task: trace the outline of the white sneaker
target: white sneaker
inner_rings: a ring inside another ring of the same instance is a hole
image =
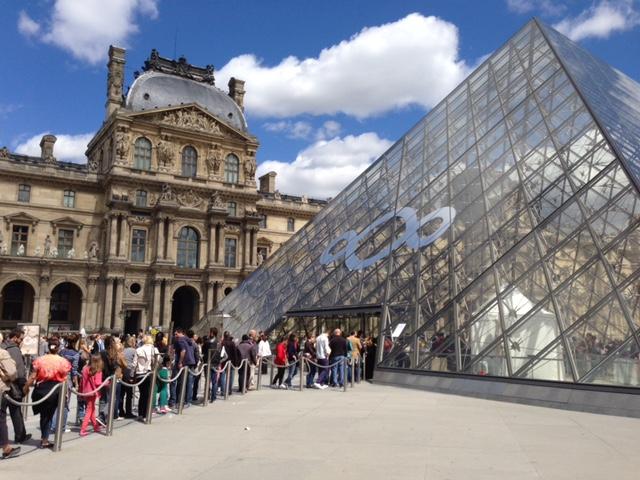
[[[315,389],[320,389],[323,387],[320,384],[316,383],[315,383],[311,386]]]
[[[329,388],[329,386],[325,384],[326,385],[320,385],[320,389],[324,390],[325,389]]]
[[[281,389],[287,390],[288,388],[286,384],[282,384],[278,387]]]

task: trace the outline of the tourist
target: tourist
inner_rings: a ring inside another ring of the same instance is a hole
[[[235,369],[238,368],[241,362],[241,355],[233,339],[233,337],[229,332],[225,332],[223,339],[223,347],[222,368],[228,368],[228,377],[226,371],[223,374],[221,379],[222,383],[222,392],[225,393],[225,388],[228,395],[232,395],[232,388],[234,380]],[[227,363],[231,363],[229,367],[227,367]]]
[[[172,378],[176,377],[184,366],[184,361],[188,352],[192,356],[192,351],[183,329],[179,327],[175,331],[172,345],[173,355],[173,361]],[[169,407],[173,408],[176,406],[178,398],[177,399],[178,386],[182,384],[183,374],[178,379],[170,384],[170,392]]]
[[[122,378],[122,373],[126,367],[123,356],[118,351],[118,344],[114,336],[106,335],[103,340],[104,349],[98,351],[102,357],[103,365],[102,376],[104,380],[115,375],[116,380]],[[97,420],[103,427],[106,426],[109,405],[111,393],[110,381],[104,388],[102,393],[99,398],[99,413]],[[116,399],[119,398],[119,390],[121,385],[118,381],[116,384]],[[118,411],[114,411],[114,416],[118,415]]]
[[[354,375],[353,381],[358,382],[360,379],[360,370],[361,354],[363,347],[360,338],[355,331],[352,331],[347,339],[349,343],[350,349],[350,358],[353,365],[353,369]],[[352,369],[348,368],[348,381],[351,382],[352,380]]]
[[[209,367],[210,371],[210,386],[209,401],[211,402],[216,401],[218,384],[218,369],[220,365],[221,357],[221,348],[217,338],[218,332],[217,328],[214,327],[210,329],[209,334],[203,341],[203,358],[210,363]]]
[[[292,333],[289,337],[287,344],[288,375],[285,383],[289,389],[291,388],[293,379],[297,372],[298,366],[298,361],[299,347],[298,340],[296,335]]]
[[[257,332],[253,329],[248,332],[249,340],[253,350],[254,354],[256,360],[255,363],[249,365],[250,369],[248,384],[247,390],[253,390],[255,387],[255,374],[256,366],[258,363],[258,345],[257,341],[258,339]]]
[[[24,397],[28,395],[30,387],[35,384],[34,390],[32,396],[32,401],[36,402],[42,399],[54,388],[60,383],[66,381],[71,368],[71,364],[59,355],[60,341],[56,338],[51,338],[47,344],[47,354],[35,359],[32,365],[32,372],[27,382],[24,387]],[[57,407],[59,395],[59,389],[43,402],[33,406],[34,414],[40,414],[40,420],[41,439],[40,448],[52,448],[53,444],[49,443],[49,436],[52,419]]]
[[[22,391],[27,379],[26,367],[24,361],[20,348],[24,335],[24,331],[20,328],[16,328],[9,332],[6,340],[0,347],[4,349],[8,353],[15,363],[17,374],[16,378],[12,380],[9,390],[7,394],[15,401],[21,402],[23,398]],[[15,443],[21,444],[30,439],[32,435],[26,433],[21,407],[15,405],[11,403],[2,396],[0,407],[4,415],[8,409],[13,426]]]
[[[315,364],[316,360],[316,349],[315,345],[316,341],[316,337],[314,333],[311,333],[307,339],[304,344],[303,351],[304,358],[308,359],[309,371],[306,380],[306,388],[312,388],[314,385],[314,380],[316,373],[317,369]]]
[[[170,378],[170,371],[171,361],[168,356],[159,356],[162,362],[162,366],[158,372],[158,380],[156,383],[154,395],[154,408],[156,413],[161,414],[169,413],[170,411],[168,405],[169,387],[166,381]]]
[[[78,350],[80,357],[78,366],[78,370],[80,373],[86,364],[87,366],[90,362],[91,354],[91,349],[88,343],[88,338],[80,338],[78,345]],[[85,412],[86,408],[86,403],[83,397],[77,397],[77,425],[80,425],[84,417]]]
[[[365,380],[370,381],[373,379],[373,374],[374,370],[377,351],[377,344],[375,338],[372,336],[368,336],[365,342],[366,359],[365,360],[365,374],[364,376]]]
[[[187,367],[187,374],[186,376],[187,382],[183,407],[190,407],[191,405],[192,392],[194,387],[195,377],[192,370],[196,369],[199,361],[199,356],[196,344],[194,338],[195,335],[193,330],[188,330],[186,334],[187,348],[183,361],[183,365]]]
[[[284,376],[287,364],[287,341],[283,338],[280,343],[277,344],[276,349],[276,354],[274,362],[277,368],[277,373],[272,382],[271,385],[272,388],[279,388],[286,389],[287,387],[285,383],[283,383]]]
[[[153,338],[149,335],[145,335],[142,340],[143,345],[136,349],[134,361],[135,375],[135,383],[141,382],[138,387],[139,388],[138,415],[138,420],[144,422],[146,421],[149,398],[151,391],[151,374],[154,360],[158,352],[153,345]]]
[[[74,333],[65,338],[64,346],[60,351],[60,355],[68,361],[72,367],[67,380],[68,386],[63,417],[63,428],[65,433],[69,433],[72,431],[66,427],[71,397],[71,389],[73,388],[77,389],[79,384],[79,379],[80,371],[79,366],[80,358],[80,354],[77,350],[79,335]],[[55,413],[51,427],[51,431],[55,431],[57,427],[57,412]]]
[[[327,382],[328,384],[329,367],[328,369],[329,361],[329,357],[331,353],[331,349],[329,343],[329,338],[323,327],[320,335],[317,335],[315,349],[316,347],[316,360],[319,366],[319,372],[317,381],[314,385],[314,387],[323,389],[328,387]]]
[[[0,347],[0,395],[3,395],[11,389],[12,382],[17,378],[17,367],[9,352]],[[20,447],[12,447],[9,442],[9,438],[6,417],[6,409],[3,407],[0,411],[0,447],[2,450],[2,458],[6,459],[14,457],[18,455],[21,449]]]
[[[203,342],[202,338],[196,335],[194,335],[192,339],[194,346],[194,353],[196,360],[196,364],[193,368],[197,370],[200,368],[203,362],[202,348]],[[191,397],[192,402],[196,402],[198,394],[199,386],[202,373],[201,372],[197,375],[194,375],[192,389],[191,393],[187,392],[187,396],[191,394],[192,398]]]
[[[101,384],[103,380],[102,374],[103,370],[103,362],[101,354],[95,354],[91,356],[89,364],[84,366],[82,370],[82,375],[81,379],[80,392],[86,394],[91,394],[84,397],[86,407],[86,411],[80,429],[80,436],[84,436],[88,435],[87,428],[90,422],[94,432],[99,433],[101,429],[96,419],[96,401],[101,395],[101,391],[96,391]]]
[[[137,341],[136,337],[128,336],[125,341],[125,347],[123,351],[123,355],[125,366],[123,373],[123,381],[130,384],[135,383],[135,369],[136,349]],[[130,418],[134,418],[133,411],[133,406],[134,388],[123,384],[121,388],[121,393],[118,404],[119,416],[130,419]]]
[[[154,346],[162,356],[169,356],[169,351],[167,339],[163,332],[158,332],[155,337]]]
[[[344,383],[343,372],[343,362],[347,355],[348,346],[347,341],[342,335],[342,331],[338,328],[334,330],[334,333],[329,343],[331,352],[329,360],[333,366],[331,371],[332,379],[332,386],[343,387]]]
[[[255,366],[257,359],[256,352],[254,348],[254,344],[250,341],[250,337],[246,334],[242,336],[242,342],[237,346],[240,353],[241,363],[242,365],[238,372],[238,391],[242,393],[248,390],[250,385],[250,366]]]
[[[271,350],[267,335],[263,332],[260,332],[259,336],[260,340],[258,344],[258,361],[262,366],[261,370],[261,374],[267,374],[267,363],[263,360],[272,356]]]

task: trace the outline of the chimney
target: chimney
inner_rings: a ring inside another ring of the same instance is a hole
[[[125,49],[111,45],[109,48],[109,53],[107,87],[106,118],[110,117],[112,113],[122,106],[123,102],[123,86],[124,78],[125,56]]]
[[[229,88],[229,95],[244,112],[243,100],[245,92],[244,85],[245,85],[245,81],[237,79],[233,77],[229,80],[228,86]]]
[[[260,177],[259,178],[259,192],[270,193],[272,194],[275,193],[275,188],[276,172],[271,171]]]
[[[56,160],[53,154],[54,145],[57,140],[56,136],[48,134],[43,136],[40,143],[41,151],[41,157],[44,161],[48,163],[52,163],[56,161]]]

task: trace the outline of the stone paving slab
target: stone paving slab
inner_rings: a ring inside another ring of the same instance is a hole
[[[336,390],[285,391],[268,389],[230,397],[229,401],[220,400],[207,407],[192,406],[181,416],[171,414],[155,419],[152,425],[118,422],[113,436],[91,435],[82,439],[67,433],[61,453],[32,449],[17,458],[0,462],[1,480],[78,479],[152,478],[165,479],[258,478],[262,480],[290,478],[311,479],[488,479],[578,479],[582,480],[610,478],[618,480],[637,479],[640,468],[640,419],[608,416],[472,398],[403,388],[362,383],[346,393]],[[38,419],[32,417],[29,422],[30,432],[37,433],[32,424]]]

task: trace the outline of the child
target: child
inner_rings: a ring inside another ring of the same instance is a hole
[[[154,406],[156,403],[157,396],[159,393],[159,398],[158,407],[155,408],[155,412],[161,414],[169,413],[171,411],[168,407],[168,384],[160,380],[159,379],[166,380],[170,378],[170,366],[171,362],[169,356],[167,355],[162,357],[162,367],[158,373],[158,379],[156,383],[156,389],[154,397]]]
[[[81,393],[87,393],[92,392],[98,388],[102,382],[102,378],[103,362],[100,354],[93,354],[90,359],[90,363],[82,368],[82,374]],[[92,424],[94,432],[100,432],[100,427],[96,420],[96,413],[95,406],[96,400],[100,398],[100,390],[92,395],[84,397],[86,405],[86,410],[80,431],[80,436],[84,437],[88,434],[87,429],[89,422]]]

